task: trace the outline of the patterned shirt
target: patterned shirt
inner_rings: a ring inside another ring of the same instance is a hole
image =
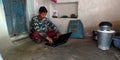
[[[43,18],[45,19],[40,20],[38,16],[36,16],[32,18],[31,23],[31,30],[38,31],[40,35],[44,37],[45,39],[47,36],[45,32],[49,31],[51,29],[58,33],[59,32],[57,28],[48,18]]]

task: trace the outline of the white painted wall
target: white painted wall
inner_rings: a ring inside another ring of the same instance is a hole
[[[34,8],[34,3],[33,5],[34,0],[26,0],[26,13],[27,25],[29,31],[29,25],[31,18],[35,15]]]
[[[9,37],[6,23],[5,16],[4,9],[3,5],[2,0],[0,0],[0,27],[1,25],[0,30],[0,51],[4,51],[4,50],[8,49],[8,48],[13,46],[11,40],[10,42],[10,37]]]
[[[64,15],[67,15],[69,18],[71,14],[75,14],[78,15],[78,3],[76,2],[72,2],[70,3],[63,3],[53,4],[54,10],[57,10],[58,12],[58,17],[60,17]]]
[[[3,60],[1,53],[0,55],[0,60]]]
[[[120,30],[120,12],[119,14],[120,10],[120,6],[119,8],[120,4],[120,0],[78,0],[79,4],[78,12],[79,16],[79,17],[82,21],[84,25],[85,31],[86,33],[91,34],[91,31],[94,29],[98,28],[98,24],[102,21],[108,21],[112,22],[113,26],[113,29],[118,30]]]
[[[74,2],[78,2],[78,0],[57,0],[57,3],[63,3]]]
[[[80,19],[83,23],[84,26],[84,30],[85,34],[91,35],[92,31],[96,29],[98,29],[98,24],[102,21],[108,21],[112,23],[113,25],[113,29],[118,30],[120,31],[120,12],[119,14],[120,10],[120,6],[119,8],[120,4],[119,5],[120,1],[118,0],[58,0],[58,3],[62,3],[73,2],[78,1],[78,19]],[[60,24],[62,25],[58,27],[62,27],[68,25],[66,24],[65,23],[66,21],[66,19],[63,19],[62,21],[64,20],[64,23],[65,25],[64,25],[58,22],[55,22],[55,23],[60,25]],[[60,20],[62,19],[53,19],[55,21]],[[52,8],[54,7],[53,5]]]
[[[68,25],[70,20],[77,20],[73,18],[51,18],[51,20],[57,27],[61,34],[65,34],[67,31]]]

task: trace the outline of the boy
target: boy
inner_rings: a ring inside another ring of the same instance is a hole
[[[45,41],[45,40],[49,42],[51,45],[53,42],[52,38],[58,38],[59,36],[59,32],[56,26],[54,25],[56,24],[54,24],[47,18],[46,17],[48,11],[47,10],[44,6],[43,6],[39,8],[39,15],[32,18],[31,23],[31,31],[30,36],[34,42],[35,40],[36,43],[40,43],[41,41]]]

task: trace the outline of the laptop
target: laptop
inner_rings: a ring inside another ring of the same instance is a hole
[[[71,31],[70,33],[68,33],[60,35],[58,39],[53,39],[53,44],[48,43],[44,44],[52,47],[55,47],[59,45],[65,44],[68,40],[72,33]]]

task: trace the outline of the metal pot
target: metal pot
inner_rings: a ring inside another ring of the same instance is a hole
[[[107,30],[105,31],[110,31],[111,30],[111,26],[100,26],[100,30],[104,31]]]
[[[115,31],[113,30],[107,31],[97,30],[98,32],[98,48],[102,49],[103,50],[109,50],[110,46],[112,42],[112,38],[114,35]]]
[[[112,23],[104,21],[99,24],[100,30],[105,31],[110,31],[112,27]]]

